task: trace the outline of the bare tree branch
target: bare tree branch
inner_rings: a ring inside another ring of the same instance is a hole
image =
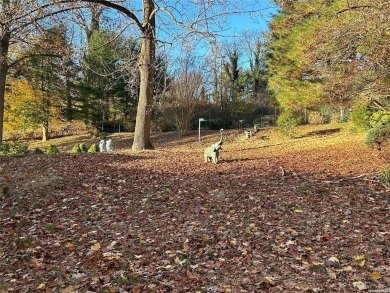
[[[381,8],[371,5],[361,5],[359,6],[348,6],[348,7],[338,11],[336,14],[341,14],[348,11],[362,9],[379,9]]]
[[[36,53],[32,54],[28,54],[24,55],[16,60],[9,64],[10,69],[11,68],[15,66],[25,60],[30,58],[37,57],[46,57],[61,58],[62,56],[57,54],[45,53]]]
[[[132,19],[138,28],[142,31],[144,30],[143,24],[140,21],[135,14],[123,6],[115,3],[111,1],[101,0],[78,0],[82,2],[96,3],[112,8],[122,13]],[[64,0],[64,2],[69,2],[69,0],[68,1]]]

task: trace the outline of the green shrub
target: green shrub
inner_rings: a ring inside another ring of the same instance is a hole
[[[96,129],[94,131],[93,129],[90,133],[90,135],[94,138],[98,138],[105,139],[107,137],[107,133],[106,132],[102,132]]]
[[[46,153],[47,154],[59,154],[59,151],[56,145],[51,145],[47,148]]]
[[[127,131],[132,132],[136,131],[135,130],[135,122],[132,117],[131,119],[130,117],[125,119],[122,122],[123,126],[125,127]]]
[[[379,176],[380,180],[387,185],[390,185],[390,166],[389,168],[382,171]]]
[[[375,127],[379,124],[384,125],[389,125],[390,123],[390,111],[375,111],[370,118],[370,125],[371,127]]]
[[[380,144],[385,141],[390,139],[390,124],[386,124],[378,123],[375,127],[371,128],[367,133],[366,140],[366,144],[371,147],[372,146],[376,144]]]
[[[288,111],[285,111],[278,117],[277,124],[280,128],[280,131],[282,135],[292,138],[295,137],[296,133],[296,127],[302,123],[302,116],[299,112],[291,110],[286,110]]]
[[[94,145],[93,143],[89,149],[88,148],[88,153],[99,152],[99,148],[97,144],[95,142]]]
[[[75,144],[71,151],[71,153],[85,153],[89,150],[88,149],[84,143],[77,143],[79,144]]]
[[[386,141],[390,140],[390,111],[377,111],[371,114],[369,125],[370,128],[367,133],[366,140],[366,144],[369,146],[377,145],[379,150],[381,148],[381,144]]]
[[[71,152],[72,153],[81,153],[82,152],[79,146],[79,144],[75,144],[72,149]]]
[[[88,150],[88,149],[84,143],[80,143],[79,146],[79,147],[81,151],[82,152],[86,153]]]
[[[39,154],[37,155],[41,154],[45,154],[44,153],[41,149],[37,147],[34,151],[34,154]]]
[[[6,144],[0,144],[0,156],[22,156],[27,154],[28,152],[28,146],[26,143],[14,141]]]
[[[13,142],[15,143],[11,143],[10,148],[11,154],[16,155],[26,155],[28,152],[28,144],[21,142]]]
[[[106,139],[107,137],[107,133],[105,132],[99,132],[98,137],[102,139]]]
[[[358,127],[366,130],[370,128],[370,119],[373,113],[369,106],[370,102],[368,101],[366,102],[362,102],[355,105],[351,113],[351,119],[354,124]]]
[[[4,143],[5,144],[0,144],[0,155],[5,156],[9,154],[9,149],[10,149],[9,145]]]
[[[90,134],[93,138],[97,138],[99,135],[99,130],[95,129],[91,131],[90,130]]]

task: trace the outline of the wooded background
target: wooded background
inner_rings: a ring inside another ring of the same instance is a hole
[[[79,130],[92,129],[106,131],[136,131],[133,149],[153,148],[149,132],[175,130],[183,136],[192,128],[197,127],[198,118],[202,117],[208,120],[201,126],[212,129],[276,125],[276,120],[284,133],[292,137],[294,126],[304,123],[325,123],[352,119],[358,127],[386,137],[389,132],[389,103],[390,82],[389,71],[390,31],[388,18],[390,10],[388,1],[272,1],[266,8],[254,0],[240,6],[232,0],[217,4],[212,1],[127,1],[121,2],[97,0],[92,1],[41,1],[3,0],[0,4],[1,53],[0,114],[0,139],[39,137],[44,140],[69,128],[76,121],[85,123]],[[251,13],[254,20],[271,12],[269,30],[244,30],[237,37],[227,38],[220,37],[227,28],[226,17],[233,14]]]

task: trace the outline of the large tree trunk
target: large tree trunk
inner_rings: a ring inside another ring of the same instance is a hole
[[[2,24],[1,29],[2,34],[0,42],[0,100],[0,145],[3,141],[3,128],[4,116],[5,104],[4,106],[5,101],[6,79],[8,71],[8,53],[10,42],[10,35],[9,31],[8,24]],[[2,7],[3,13],[9,11],[10,4],[10,0],[2,0]]]
[[[42,125],[42,142],[46,142],[49,138],[49,123],[48,121],[44,121]]]
[[[136,119],[136,124],[133,144],[132,149],[136,151],[147,149],[153,149],[153,146],[150,140],[152,115],[153,98],[154,88],[155,64],[155,17],[151,14],[154,8],[154,4],[153,0],[143,0],[143,8],[144,12],[143,17],[143,22],[142,41],[139,65],[140,69],[140,87],[139,100]]]
[[[0,49],[0,144],[2,144],[3,138],[3,132],[4,112],[5,93],[6,87],[6,78],[8,70],[8,66],[7,61],[9,45],[9,34],[5,34],[2,38],[1,40]]]
[[[44,120],[42,123],[42,141],[45,142],[49,139],[49,125],[50,107],[50,103],[49,99],[44,91],[44,87],[42,83],[43,100],[42,98],[43,108]]]

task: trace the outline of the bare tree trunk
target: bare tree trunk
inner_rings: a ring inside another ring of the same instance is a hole
[[[155,65],[155,17],[152,13],[154,6],[154,0],[143,0],[143,11],[144,9],[143,20],[142,41],[139,65],[140,69],[140,90],[138,107],[136,119],[136,124],[133,144],[132,149],[136,151],[147,149],[154,149],[150,139],[151,130],[152,112],[154,87]]]
[[[6,80],[8,69],[7,59],[8,55],[9,45],[9,34],[7,33],[2,37],[0,47],[0,144],[2,144],[3,138],[3,131],[4,111],[5,107],[4,106],[5,98]]]
[[[44,91],[44,86],[42,81],[42,90],[41,88],[43,95],[42,104],[43,106],[44,120],[42,123],[42,141],[45,142],[49,139],[49,127],[50,107],[50,102],[48,97]]]
[[[219,82],[218,77],[217,58],[214,58],[213,78],[214,80],[214,95],[213,100],[214,98],[214,104],[218,105],[220,100],[219,97],[218,86]]]
[[[87,36],[88,42],[89,42],[93,33],[99,31],[100,29],[100,18],[103,12],[103,11],[102,7],[101,7],[94,5],[90,7],[89,10],[91,14],[90,26],[88,27],[87,23],[84,23],[85,31]]]
[[[2,144],[3,138],[3,129],[4,113],[5,89],[6,85],[7,67],[6,69],[7,64],[2,60],[4,59],[3,54],[3,47],[1,47],[1,55],[0,76],[0,144]]]
[[[49,123],[48,121],[44,121],[42,125],[42,141],[45,142],[49,139]]]

